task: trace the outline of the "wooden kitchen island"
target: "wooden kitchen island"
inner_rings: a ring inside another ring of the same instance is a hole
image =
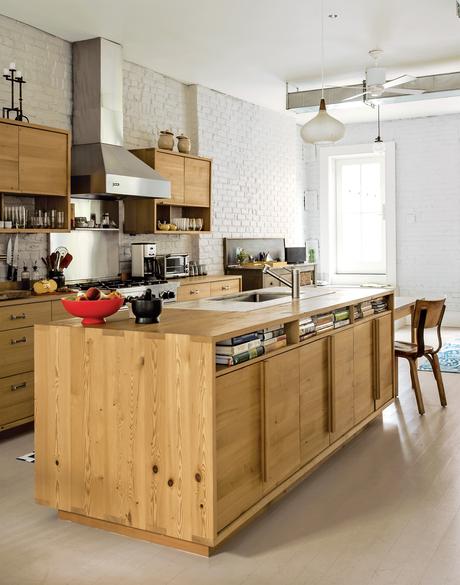
[[[343,288],[315,298],[287,302],[268,308],[237,312],[165,308],[160,325],[138,325],[119,313],[103,326],[82,327],[77,319],[35,325],[35,356],[36,502],[57,509],[61,518],[206,555],[366,427],[394,399],[393,360],[393,293],[387,289],[361,289]],[[283,323],[288,345],[271,353],[229,368],[215,365],[215,342]],[[351,324],[299,341],[299,321],[307,316],[317,315],[343,307],[350,308]],[[387,311],[354,320],[354,307],[365,300],[384,297],[388,303]]]

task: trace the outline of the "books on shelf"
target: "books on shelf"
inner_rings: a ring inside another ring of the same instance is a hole
[[[286,346],[287,344],[287,340],[285,335],[269,341],[273,341],[274,342],[267,345],[264,345],[264,353],[266,354],[282,348]]]
[[[262,345],[249,350],[232,356],[222,355],[216,354],[216,364],[220,365],[224,365],[230,367],[250,360],[260,356],[264,353],[265,349]]]
[[[227,340],[219,341],[218,344],[220,346],[235,346],[252,341],[258,339],[257,331],[249,333],[234,337]]]
[[[344,319],[346,320],[341,320],[334,323],[334,328],[336,328],[336,329],[350,324],[350,320],[348,319]]]
[[[372,306],[374,313],[379,313],[388,310],[388,305],[386,300],[382,297],[372,300]]]
[[[263,341],[269,340],[284,334],[284,327],[282,326],[277,326],[276,328],[270,329],[265,329],[257,332],[258,338]]]
[[[220,343],[216,344],[216,354],[220,355],[233,356],[250,350],[259,347],[262,343],[260,339],[254,339],[254,340],[239,344],[240,345],[221,345]]]

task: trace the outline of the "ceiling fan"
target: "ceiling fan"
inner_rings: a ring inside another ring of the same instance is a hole
[[[418,78],[408,75],[403,75],[392,80],[386,81],[386,68],[379,66],[379,61],[384,51],[377,49],[369,51],[369,54],[374,61],[372,65],[366,69],[366,76],[362,86],[364,91],[346,98],[342,101],[346,102],[357,98],[363,96],[363,99],[370,98],[378,98],[385,94],[390,94],[401,95],[410,94],[417,95],[422,93],[426,90],[414,89],[399,89],[396,87],[416,80]]]

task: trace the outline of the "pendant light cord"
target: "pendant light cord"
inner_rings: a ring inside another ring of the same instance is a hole
[[[324,99],[324,76],[325,78],[324,71],[324,0],[321,0],[320,9],[321,7],[321,87],[321,98]]]

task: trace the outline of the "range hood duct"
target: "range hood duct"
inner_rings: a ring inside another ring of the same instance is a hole
[[[169,198],[171,194],[171,183],[123,147],[123,71],[122,48],[119,44],[100,38],[72,43],[73,61],[73,131],[71,195],[78,198],[106,198],[119,199],[127,196]]]

